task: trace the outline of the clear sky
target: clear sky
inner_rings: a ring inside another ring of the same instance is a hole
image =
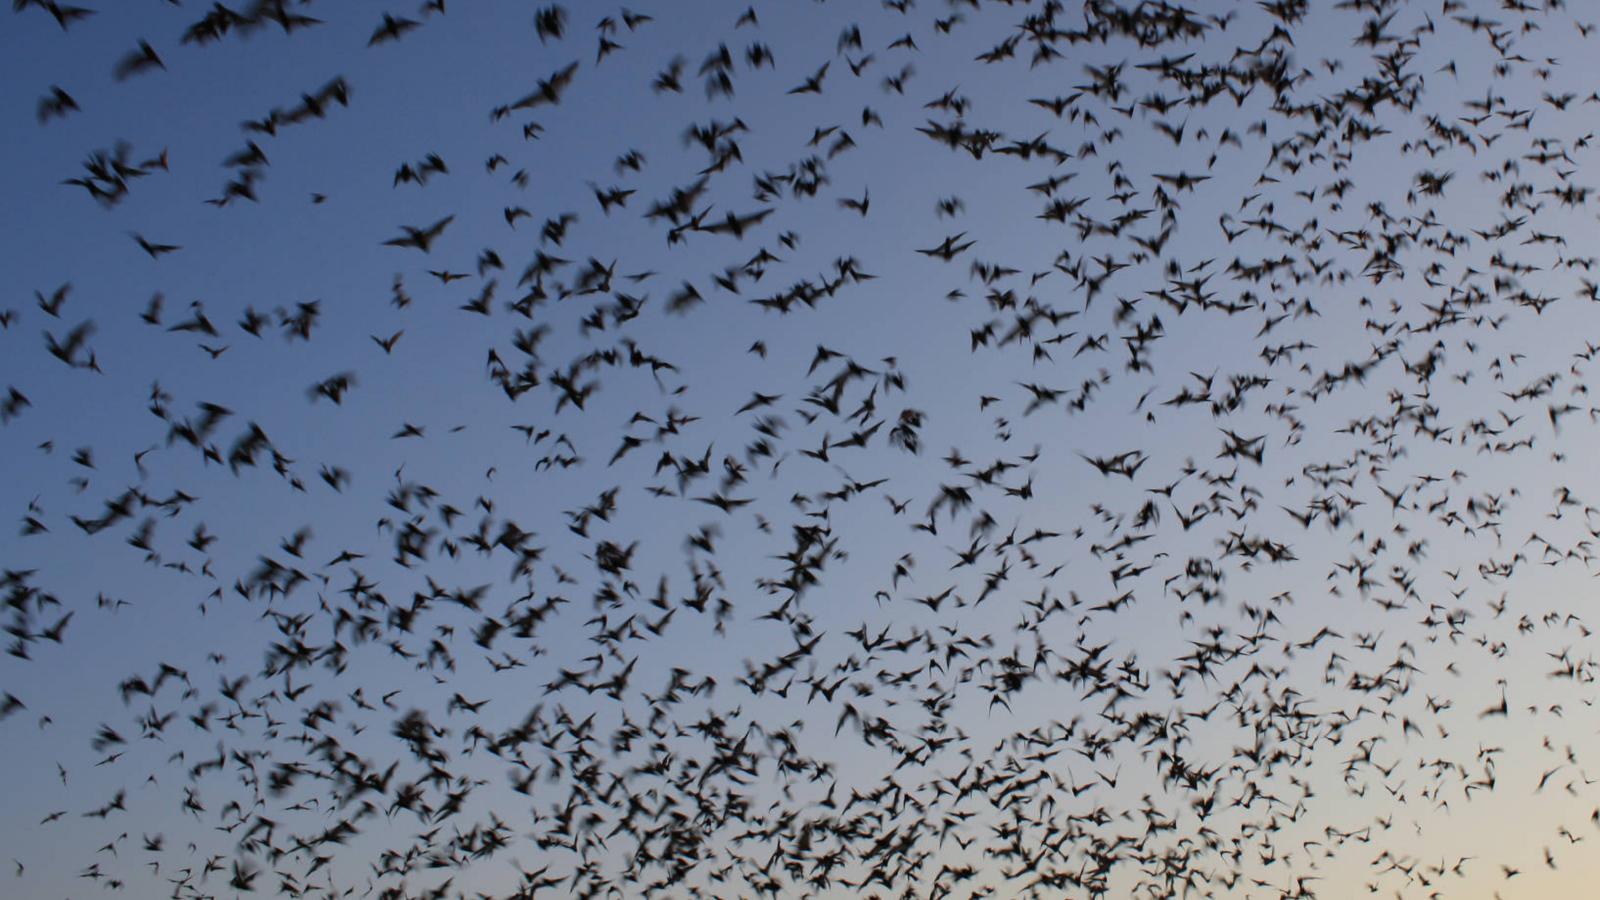
[[[1600,519],[1588,374],[1600,339],[1589,181],[1598,76],[1587,7],[1561,2],[871,2],[294,4],[21,1],[0,30],[0,244],[11,285],[0,297],[0,508],[13,518],[0,549],[9,654],[0,659],[8,896],[479,895],[926,896],[1581,897],[1595,878],[1593,547]]]

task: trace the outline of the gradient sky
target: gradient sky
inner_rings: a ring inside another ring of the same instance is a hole
[[[295,4],[316,25],[237,27],[213,42],[182,40],[204,11],[194,4],[107,3],[63,29],[47,4],[25,3],[0,30],[0,197],[5,197],[0,393],[26,397],[0,429],[0,506],[15,517],[2,553],[13,654],[0,659],[6,775],[7,896],[233,896],[235,865],[259,871],[254,893],[511,896],[523,870],[562,880],[544,892],[733,896],[1172,896],[1281,897],[1581,897],[1594,879],[1592,544],[1600,518],[1587,374],[1599,337],[1587,179],[1597,68],[1584,7],[1559,3],[1194,3],[1194,34],[1155,39],[1177,4],[1065,3],[1041,58],[1042,3],[664,3],[565,5],[562,35],[535,29],[548,4],[452,1],[443,14],[377,5]],[[334,803],[336,768],[397,774],[342,843],[311,841],[361,808]],[[694,852],[645,862],[626,827],[671,821],[671,805],[696,822]],[[136,174],[112,204],[67,181],[124,141]],[[436,781],[394,728],[414,708],[445,729]],[[349,101],[263,134],[241,124],[291,112],[340,78]],[[833,544],[794,597],[790,554],[807,534]],[[395,872],[383,855],[456,841],[456,858]],[[532,634],[474,644],[477,628],[545,608]],[[559,101],[493,115],[576,61]],[[511,522],[539,549],[524,572],[505,548],[480,553]],[[204,403],[228,410],[199,447],[178,436]],[[981,154],[929,138],[955,125],[995,133]],[[537,721],[518,766],[483,743]],[[254,424],[271,442],[252,467],[224,462]],[[265,559],[306,576],[283,595],[258,587]],[[732,96],[707,91],[702,61],[729,53]],[[513,399],[491,376],[532,363],[540,383]],[[407,781],[434,811],[469,786],[452,816],[392,806]],[[426,253],[384,242],[453,216]],[[611,351],[617,362],[577,368],[584,408],[562,402],[561,374]],[[118,62],[144,40],[164,65],[118,78]],[[706,176],[683,218],[645,215]],[[94,328],[67,364],[47,349],[85,321]],[[432,154],[449,167],[418,185],[395,177]],[[424,555],[396,560],[396,534],[431,532]],[[369,47],[385,13],[421,26]],[[582,852],[549,841],[593,814]],[[707,689],[661,703],[675,669]],[[1285,73],[1281,94],[1240,74],[1270,64]],[[719,169],[689,130],[721,129]],[[210,204],[248,170],[255,197]],[[463,835],[501,826],[507,845],[485,851]],[[1091,464],[1123,454],[1143,462],[1127,478]],[[900,862],[870,852],[885,834],[906,836]],[[758,301],[833,282],[780,312]],[[41,122],[53,86],[80,108]],[[768,456],[751,454],[761,416],[775,416]],[[743,735],[747,774],[716,764]],[[336,404],[314,388],[347,372],[352,383]],[[297,641],[310,662],[283,674],[281,653]],[[558,723],[592,718],[593,739],[580,743]],[[84,529],[122,496],[130,517]],[[652,87],[682,57],[681,93]],[[141,695],[164,663],[188,675]],[[284,323],[315,302],[309,339]],[[709,226],[766,211],[739,236]],[[1147,30],[1144,42],[1114,27],[1120,9]],[[613,273],[598,291],[580,289],[590,265]],[[684,483],[676,473],[704,456],[710,474]],[[971,492],[970,506],[936,502],[947,486]],[[1053,198],[1073,201],[1065,222],[1042,216]],[[894,734],[870,740],[846,709]],[[174,329],[201,312],[218,334]],[[596,202],[610,188],[633,191],[617,209]],[[522,279],[541,253],[567,262]],[[915,419],[915,451],[889,434]],[[919,251],[972,242],[949,261]],[[827,64],[819,93],[793,91]],[[671,309],[686,284],[702,301]]]

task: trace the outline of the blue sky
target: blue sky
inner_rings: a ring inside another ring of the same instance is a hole
[[[19,655],[0,659],[0,688],[25,705],[0,721],[11,765],[0,833],[16,862],[16,895],[230,895],[236,864],[264,891],[512,894],[521,868],[561,880],[545,890],[780,895],[888,893],[1161,896],[1160,867],[1219,897],[1346,896],[1560,896],[1590,878],[1590,543],[1596,534],[1587,371],[1595,338],[1587,188],[1590,45],[1581,9],[1505,10],[1494,4],[1198,4],[1199,34],[1139,46],[1100,3],[1056,12],[1062,33],[1106,15],[1104,40],[1057,40],[1035,61],[1040,4],[835,3],[566,5],[563,35],[538,34],[535,3],[450,3],[444,15],[377,6],[295,6],[322,22],[286,34],[276,24],[185,44],[198,7],[110,4],[63,29],[44,5],[18,9],[0,35],[5,268],[0,386],[28,398],[0,429],[15,536],[0,544]],[[123,141],[137,174],[114,205],[64,181]],[[413,708],[446,729],[431,767],[396,729]],[[576,62],[559,102],[495,115]],[[339,803],[339,778],[394,765],[384,789]],[[1159,74],[1164,65],[1232,80],[1208,99]],[[708,94],[701,64],[727,47],[733,96]],[[116,79],[117,62],[143,39],[165,67]],[[1251,59],[1282,65],[1292,87],[1243,86]],[[349,96],[294,124],[281,119],[337,81]],[[980,153],[929,138],[953,126],[994,133]],[[270,442],[253,467],[225,463],[254,425]],[[86,321],[94,327],[67,366],[46,348]],[[531,363],[539,383],[513,398],[493,377]],[[385,243],[451,216],[427,251]],[[81,527],[122,496],[133,514],[91,534]],[[369,47],[385,12],[421,26]],[[447,166],[420,185],[395,178],[433,154]],[[251,587],[253,575],[300,571],[284,594]],[[52,85],[81,108],[40,123]],[[247,169],[255,198],[211,205]],[[410,846],[447,864],[386,867]],[[1417,96],[1360,107],[1384,83]],[[682,57],[681,93],[651,86]],[[741,236],[711,227],[732,215],[758,217]],[[206,403],[228,411],[195,447]],[[164,663],[188,675],[144,696]],[[691,193],[677,221],[647,212]],[[889,436],[915,422],[917,452]],[[424,552],[395,558],[408,528]],[[338,403],[314,389],[345,376]],[[561,400],[567,372],[584,408]]]

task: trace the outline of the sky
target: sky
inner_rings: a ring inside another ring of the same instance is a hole
[[[0,28],[2,257],[13,284],[0,298],[0,498],[8,654],[0,659],[9,895],[744,896],[1578,897],[1594,877],[1592,547],[1600,523],[1587,378],[1600,338],[1591,256],[1592,27],[1577,4],[829,2],[574,4],[104,4],[92,9],[28,0]]]

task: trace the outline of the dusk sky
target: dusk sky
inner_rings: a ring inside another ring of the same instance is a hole
[[[1568,1],[1133,2],[666,2],[190,3],[18,0],[0,32],[0,225],[10,288],[0,296],[0,564],[8,654],[0,658],[3,897],[901,897],[1536,898],[1589,896],[1600,873],[1594,601],[1600,498],[1589,375],[1600,347],[1590,126],[1600,108],[1592,8]]]

